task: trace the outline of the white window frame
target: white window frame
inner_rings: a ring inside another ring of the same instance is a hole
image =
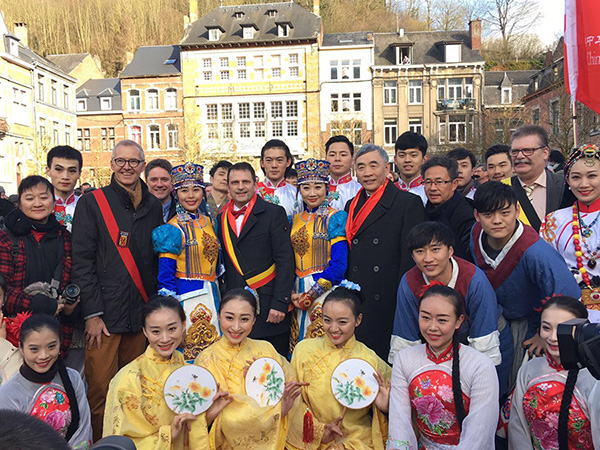
[[[79,98],[78,100],[77,98],[77,103],[76,110],[79,111],[87,111],[87,99],[83,98]]]
[[[502,87],[501,90],[501,104],[511,104],[512,102],[512,88],[508,87]]]
[[[148,127],[148,148],[152,150],[156,150],[160,149],[161,134],[160,125],[156,124],[149,124]]]
[[[383,105],[397,105],[398,100],[397,89],[397,80],[388,80],[384,81],[383,92]]]
[[[165,91],[165,110],[172,111],[177,110],[177,89],[175,88],[167,88]]]
[[[141,94],[140,90],[136,89],[130,89],[128,92],[128,110],[131,111],[140,111],[141,109]],[[134,101],[136,101],[137,105],[134,104]],[[133,92],[137,92],[137,94],[133,94]]]
[[[397,119],[384,119],[384,127],[383,125],[384,133],[384,145],[394,145],[396,140],[398,136],[398,123]]]
[[[166,128],[167,132],[167,149],[177,149],[179,146],[179,133],[178,126],[174,124],[167,124]]]
[[[142,135],[143,133],[142,126],[137,124],[131,124],[129,128],[129,135],[130,139],[136,142],[140,145],[142,145]],[[134,129],[138,132],[140,133],[134,133]],[[136,139],[136,134],[137,136],[140,139]]]
[[[147,103],[146,108],[147,111],[158,111],[160,108],[160,99],[159,90],[155,88],[151,88],[146,91],[146,99]]]
[[[423,104],[422,97],[423,92],[422,91],[422,80],[409,80],[408,93],[408,105],[418,105]]]
[[[423,135],[423,123],[422,118],[409,118],[409,131]]]
[[[221,30],[218,28],[212,28],[210,29],[209,30],[209,41],[218,41],[220,38]]]
[[[101,97],[100,100],[100,109],[105,111],[113,109],[112,108],[112,98],[110,97]]]

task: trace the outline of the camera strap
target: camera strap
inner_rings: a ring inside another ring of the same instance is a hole
[[[63,277],[64,263],[64,239],[63,235],[59,232],[58,239],[58,263],[55,269],[53,277],[50,283],[51,292],[53,297],[57,299],[59,292],[60,284]]]

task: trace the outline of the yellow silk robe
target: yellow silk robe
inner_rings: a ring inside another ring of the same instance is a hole
[[[213,423],[209,435],[211,450],[255,450],[282,450],[285,444],[288,421],[288,417],[281,418],[281,402],[269,407],[262,407],[252,398],[245,394],[244,368],[253,358],[270,357],[279,362],[284,370],[286,381],[295,379],[289,364],[268,342],[247,338],[239,345],[232,345],[226,338],[222,338],[200,353],[194,363],[210,371],[220,385],[220,389],[231,394],[233,401],[222,410]]]
[[[182,450],[188,448],[196,450],[207,450],[209,446],[205,414],[199,415],[196,421],[190,422],[191,428],[189,432],[189,448],[184,445],[184,432],[181,433],[175,441],[171,443],[171,423],[175,415],[169,408],[164,400],[163,391],[165,381],[172,372],[185,364],[183,356],[179,351],[175,351],[170,359],[164,360],[149,346],[145,353],[120,370],[110,383],[106,403],[103,428],[104,436],[121,435],[131,438],[139,450]]]
[[[290,413],[290,428],[288,433],[287,448],[291,450],[309,449],[313,450],[330,448],[351,450],[384,449],[388,431],[386,416],[374,406],[357,410],[347,410],[341,426],[344,437],[326,444],[321,444],[325,424],[332,422],[342,414],[344,408],[334,397],[331,387],[331,378],[334,370],[342,362],[351,358],[358,358],[369,362],[388,381],[391,377],[391,367],[376,355],[375,352],[356,340],[354,336],[347,341],[342,348],[337,349],[327,336],[301,341],[296,347],[292,356],[291,364],[300,382],[309,382],[310,386],[302,388],[302,407],[294,407]],[[313,415],[314,429],[314,439],[312,443],[303,443],[302,439],[304,414],[308,408]],[[372,418],[369,413],[373,409]]]

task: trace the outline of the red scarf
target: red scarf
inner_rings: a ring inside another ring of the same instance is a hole
[[[350,204],[348,216],[345,229],[348,242],[351,248],[352,240],[357,233],[364,222],[381,199],[389,180],[386,178],[385,182],[370,196],[367,197],[366,201],[355,217],[354,213],[360,197],[365,188],[361,188]]]
[[[228,220],[229,224],[238,237],[246,222],[256,202],[257,196],[255,193],[252,198],[248,204],[247,210],[245,212],[243,220],[239,232],[237,229],[236,219],[233,214],[235,204],[233,200],[232,200],[226,205],[227,207]]]

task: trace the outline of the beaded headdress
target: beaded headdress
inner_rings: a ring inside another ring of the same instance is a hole
[[[190,162],[175,167],[171,170],[171,174],[173,189],[174,191],[186,186],[198,186],[204,188],[205,186],[203,175],[203,166]]]
[[[310,158],[306,160],[296,163],[295,167],[298,174],[298,185],[310,182],[318,182],[329,183],[329,169],[330,163],[327,161]]]
[[[572,167],[575,163],[581,159],[585,159],[585,165],[589,167],[593,166],[596,160],[600,160],[600,149],[595,145],[587,144],[575,149],[571,152],[568,158],[564,168],[565,178],[567,178]]]

